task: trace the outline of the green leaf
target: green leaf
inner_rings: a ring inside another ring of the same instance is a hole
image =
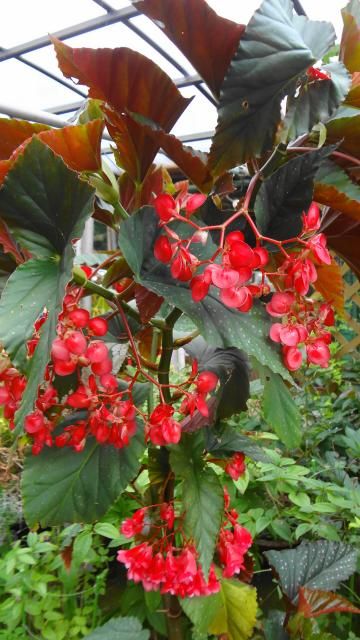
[[[252,637],[254,627],[256,620],[257,602],[256,589],[238,581],[230,579],[221,581],[221,590],[218,595],[221,605],[208,629],[210,633],[216,635],[227,634],[228,640],[247,640]]]
[[[326,124],[328,134],[327,139],[330,142],[334,142],[339,143],[339,149],[358,157],[360,141],[360,109],[343,106],[338,109],[338,110],[334,116]]]
[[[213,470],[208,467],[204,466],[203,455],[204,446],[202,432],[192,436],[183,436],[181,443],[172,449],[170,456],[170,463],[176,475],[182,479],[182,497],[185,514],[185,528],[188,535],[193,538],[199,555],[199,559],[205,576],[207,576],[212,561],[217,538],[222,520],[224,505],[223,491],[219,479]]]
[[[210,154],[209,162],[214,175],[219,175],[225,170],[241,164],[253,156],[261,155],[272,147],[277,126],[280,120],[280,105],[284,96],[295,91],[296,81],[314,62],[323,56],[335,41],[335,31],[329,23],[312,21],[294,16],[292,0],[265,0],[254,14],[241,38],[238,50],[231,63],[221,90],[218,123]]]
[[[261,186],[255,202],[255,215],[258,228],[263,235],[279,240],[285,240],[297,236],[302,228],[301,214],[307,210],[313,198],[314,182],[316,174],[323,160],[329,156],[335,147],[327,146],[301,155],[289,161],[272,174]]]
[[[112,540],[117,540],[122,539],[122,542],[125,542],[125,537],[120,533],[119,529],[112,524],[107,522],[100,522],[95,524],[94,528],[94,532],[99,535],[108,538]]]
[[[205,634],[222,605],[222,602],[217,593],[206,597],[196,597],[181,599],[180,602],[182,608],[193,624],[194,626],[194,630],[198,635]]]
[[[89,439],[83,451],[78,454],[69,448],[46,448],[37,456],[28,455],[25,461],[22,484],[25,517],[30,527],[38,523],[44,526],[53,526],[71,522],[93,522],[101,517],[118,497],[138,472],[144,447],[143,431],[139,430],[128,446],[120,450],[110,446],[98,445],[93,439]]]
[[[265,640],[291,640],[284,628],[285,613],[281,611],[275,610],[270,610],[268,613],[266,618],[263,623],[264,628]]]
[[[143,629],[139,620],[133,617],[125,617],[123,618],[113,618],[103,625],[94,630],[93,632],[85,636],[85,640],[148,640],[150,636],[150,631]]]
[[[229,456],[236,452],[243,452],[247,456],[253,460],[266,463],[270,461],[268,456],[263,450],[253,439],[238,432],[229,426],[226,425],[219,430],[211,429],[206,429],[206,449],[212,454]]]
[[[255,305],[250,312],[243,314],[224,305],[219,299],[216,291],[211,291],[207,297],[199,303],[194,304],[188,284],[172,280],[168,266],[158,263],[153,254],[153,246],[159,232],[158,217],[152,207],[144,207],[122,223],[119,238],[120,247],[127,262],[133,271],[138,282],[159,295],[163,296],[167,302],[181,309],[195,324],[208,344],[217,347],[236,347],[255,357],[262,363],[289,380],[292,378],[281,362],[277,348],[273,346],[268,338],[269,321],[265,312],[260,305]],[[214,253],[215,247],[208,238],[206,247],[207,255]]]
[[[93,203],[93,189],[85,182],[79,179],[77,173],[69,169],[58,155],[38,139],[34,138],[27,146],[22,154],[18,158],[4,180],[3,186],[0,192],[0,209],[1,215],[10,227],[17,227],[34,232],[45,238],[52,244],[56,253],[61,255],[68,243],[81,236],[85,220],[88,216]]]
[[[350,179],[346,172],[333,162],[325,160],[322,164],[315,177],[315,189],[314,196],[315,200],[332,208],[343,212],[354,219],[360,220],[360,186]]]
[[[250,392],[249,383],[249,373],[247,360],[244,353],[236,348],[221,349],[208,346],[203,338],[199,336],[184,348],[190,356],[197,361],[199,367],[199,371],[212,371],[220,378],[220,388],[217,394],[218,403],[216,413],[218,419],[224,419],[247,409],[246,403],[249,397]]]
[[[262,372],[264,385],[263,404],[263,409],[265,421],[272,427],[279,438],[287,448],[294,448],[298,447],[301,441],[301,415],[292,395],[282,379],[278,374],[275,374],[269,370]]]
[[[301,586],[311,589],[321,589],[329,591],[336,590],[341,582],[348,579],[356,570],[356,566],[358,553],[356,549],[348,545],[341,543],[322,540],[309,543],[303,542],[294,549],[282,551],[273,551],[265,552],[266,557],[277,573],[283,590],[294,603],[298,597],[298,591]]]
[[[335,112],[345,98],[350,88],[351,79],[344,65],[340,62],[334,62],[322,67],[321,70],[329,74],[331,79],[325,80],[310,80],[309,78],[303,83],[302,83],[295,96],[289,96],[287,103],[287,112],[284,122],[284,126],[287,131],[287,138],[293,139],[305,133],[310,132],[314,125],[320,122],[326,122]]]
[[[50,148],[37,139],[32,139],[7,175],[0,193],[0,213],[9,225],[25,229],[32,234],[33,252],[36,253],[36,238],[39,238],[39,256],[44,256],[44,246],[53,247],[52,255],[33,259],[19,266],[8,281],[0,301],[0,339],[14,364],[23,371],[27,365],[25,342],[32,337],[34,322],[46,307],[49,316],[42,328],[40,341],[28,369],[28,382],[20,408],[16,415],[16,425],[20,427],[26,414],[31,411],[38,386],[42,381],[49,355],[52,341],[56,333],[57,318],[61,310],[66,285],[70,279],[74,252],[72,246],[73,240],[81,236],[86,219],[90,216],[93,208],[93,190],[64,164],[63,160],[52,152]]]

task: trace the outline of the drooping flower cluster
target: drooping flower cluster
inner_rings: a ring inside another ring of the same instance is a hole
[[[131,393],[132,379],[128,390],[120,390],[118,379],[113,373],[113,364],[107,344],[101,339],[108,333],[108,321],[102,317],[91,317],[87,310],[79,306],[80,289],[71,286],[66,294],[57,327],[57,335],[52,344],[51,360],[46,368],[44,380],[38,391],[34,409],[25,419],[24,428],[32,442],[32,453],[38,455],[44,446],[70,447],[79,452],[83,450],[88,437],[92,436],[101,444],[108,444],[118,448],[126,447],[137,430],[136,413],[145,421],[145,437],[154,444],[162,446],[178,443],[181,437],[181,415],[193,414],[196,409],[204,415],[208,415],[206,396],[215,389],[219,379],[214,373],[205,371],[199,374],[195,361],[190,376],[177,390],[177,399],[182,398],[178,420],[174,419],[175,408],[163,401],[148,416],[135,407]],[[27,379],[14,369],[4,353],[0,385],[0,401],[12,429],[15,412],[19,407]],[[40,338],[40,330],[47,317],[45,312],[35,323],[33,336],[27,344],[28,356],[32,357]],[[69,376],[70,391],[63,396],[58,393],[58,381]]]
[[[0,387],[0,406],[4,406],[4,416],[9,422],[9,428],[14,429],[14,416],[20,405],[21,399],[26,386],[26,378],[13,367],[6,356],[2,356],[0,362],[1,373],[0,374],[0,381],[2,384]]]
[[[227,306],[245,313],[251,309],[254,299],[270,293],[270,281],[276,285],[277,290],[266,307],[270,315],[283,318],[283,324],[277,323],[272,327],[270,334],[271,339],[282,344],[285,365],[291,370],[299,369],[304,359],[298,345],[304,345],[308,363],[327,365],[330,355],[328,344],[331,340],[331,334],[324,328],[333,324],[333,314],[328,304],[321,305],[305,298],[318,276],[316,263],[329,265],[331,261],[324,234],[318,232],[321,223],[319,207],[313,202],[302,218],[303,224],[302,232],[297,239],[300,249],[288,253],[283,247],[284,243],[266,238],[266,242],[280,247],[284,259],[275,271],[265,271],[269,261],[269,253],[262,244],[263,238],[249,218],[256,240],[254,249],[247,243],[241,230],[227,233],[224,225],[220,245],[214,255],[208,260],[199,260],[190,250],[190,244],[206,240],[209,227],[200,227],[188,219],[196,209],[195,205],[181,214],[182,200],[177,200],[166,194],[161,194],[155,200],[154,205],[160,219],[160,225],[167,235],[160,235],[155,243],[154,250],[155,258],[170,265],[172,277],[181,281],[188,281],[194,302],[199,302],[207,296],[212,285],[219,290],[219,299]],[[177,219],[192,225],[191,237],[183,239],[168,224]],[[245,214],[240,210],[233,218]],[[203,202],[199,193],[199,204]]]
[[[153,444],[162,446],[170,444],[176,444],[180,441],[181,435],[181,423],[173,418],[175,411],[174,407],[165,403],[161,403],[152,412],[146,425],[145,432],[146,438],[150,440]],[[189,380],[190,386],[195,386],[195,391],[191,392],[179,389],[179,393],[185,394],[183,400],[179,409],[179,413],[185,415],[193,415],[197,409],[203,416],[208,417],[209,413],[206,397],[209,393],[215,389],[218,383],[218,379],[217,375],[209,371],[203,371],[199,375],[196,360],[192,368],[192,373]]]
[[[216,573],[215,563],[211,564],[207,580],[204,576],[194,543],[185,537],[182,527],[183,516],[176,516],[173,505],[164,503],[158,507],[154,506],[141,508],[121,524],[121,533],[128,538],[138,538],[139,542],[129,549],[119,551],[117,559],[127,567],[128,578],[137,583],[141,582],[145,590],[158,590],[162,593],[168,593],[182,597],[204,596],[219,591],[220,583]],[[244,566],[244,556],[252,544],[252,538],[247,530],[236,523],[237,515],[234,510],[228,511],[228,497],[225,495],[226,509],[224,522],[220,530],[216,552],[218,556],[224,577],[230,577],[239,573]]]
[[[225,467],[225,471],[233,480],[237,480],[244,474],[246,469],[245,458],[245,454],[241,452],[237,452],[232,456],[228,462]]]

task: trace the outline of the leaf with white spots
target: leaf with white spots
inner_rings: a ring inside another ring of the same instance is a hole
[[[303,542],[294,549],[282,551],[269,551],[264,554],[277,574],[283,591],[292,601],[296,602],[298,598],[298,592],[300,587],[330,591],[336,590],[341,582],[348,579],[356,570],[358,552],[354,547],[341,543],[324,540],[310,542]]]

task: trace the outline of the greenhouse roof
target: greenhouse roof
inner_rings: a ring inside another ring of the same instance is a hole
[[[171,76],[185,97],[195,97],[172,131],[188,143],[196,143],[196,148],[207,150],[209,142],[209,136],[216,124],[216,110],[213,98],[199,76],[184,57],[155,24],[139,13],[128,0],[64,0],[57,2],[46,0],[14,0],[7,3],[3,11],[0,32],[0,81],[3,91],[0,107],[1,114],[37,121],[41,121],[58,126],[71,119],[86,96],[86,88],[75,84],[63,77],[57,65],[56,59],[48,34],[53,34],[75,47],[109,47],[126,46],[136,50],[149,57]],[[327,19],[333,23],[339,37],[342,26],[340,10],[346,4],[345,0],[293,0],[297,12],[304,12],[313,19]],[[221,15],[245,24],[260,4],[260,0],[207,0],[208,4]]]

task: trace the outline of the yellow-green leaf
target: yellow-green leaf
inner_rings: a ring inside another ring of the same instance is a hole
[[[217,613],[215,618],[210,625],[208,631],[214,635],[227,634],[228,640],[248,640],[252,635],[256,619],[257,603],[257,598],[256,589],[238,581],[231,579],[222,581],[219,596],[221,599],[221,605]]]

